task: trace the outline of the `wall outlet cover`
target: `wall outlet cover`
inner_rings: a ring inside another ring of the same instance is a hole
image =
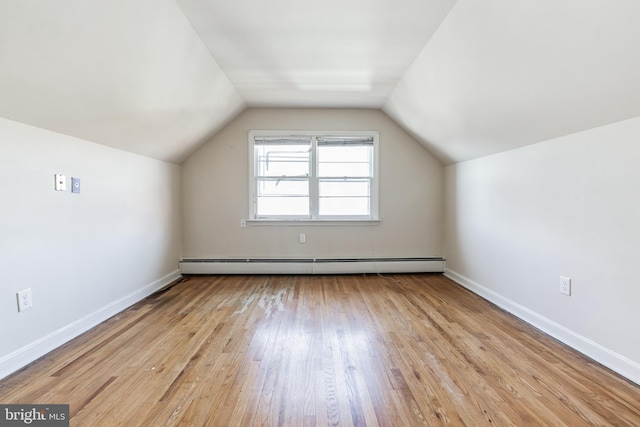
[[[31,289],[29,288],[24,290],[17,293],[18,307],[18,311],[21,312],[31,308],[33,304],[32,299]]]
[[[571,278],[560,276],[560,287],[559,289],[560,293],[569,296],[571,295]]]

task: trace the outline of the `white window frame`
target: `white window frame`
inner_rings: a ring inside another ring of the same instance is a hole
[[[353,223],[376,224],[380,222],[379,213],[379,132],[375,131],[288,131],[266,130],[251,130],[248,135],[249,151],[248,161],[249,177],[249,209],[248,224],[328,224]],[[255,174],[255,139],[265,137],[299,137],[310,137],[312,141],[309,184],[310,216],[257,216],[257,180]],[[371,137],[373,141],[373,152],[372,171],[373,175],[370,181],[370,215],[348,215],[330,216],[318,214],[319,199],[318,194],[318,172],[317,139],[322,137]]]

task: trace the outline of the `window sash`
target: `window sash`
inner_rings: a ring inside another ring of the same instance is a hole
[[[318,146],[317,151],[318,174],[320,178],[328,178],[332,177],[337,178],[346,177],[350,178],[365,177],[371,178],[373,175],[373,164],[374,160],[373,151],[373,147],[369,145],[353,144],[343,145]]]
[[[311,171],[311,160],[312,142],[310,138],[261,138],[255,140],[253,153],[254,157],[254,176],[261,177],[290,177],[309,176]]]
[[[318,213],[320,217],[330,216],[333,217],[344,215],[348,215],[352,216],[357,215],[367,217],[371,217],[371,180],[368,178],[346,178],[342,179],[330,178],[319,178],[318,190]]]

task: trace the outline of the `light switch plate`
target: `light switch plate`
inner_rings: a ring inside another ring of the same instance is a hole
[[[55,190],[58,191],[66,191],[66,179],[65,175],[59,174],[55,174]]]

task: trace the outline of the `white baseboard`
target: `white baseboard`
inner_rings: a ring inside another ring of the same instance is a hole
[[[299,259],[182,259],[181,264],[181,270],[183,274],[337,274],[386,273],[409,273],[436,272],[440,273],[444,271],[444,259],[440,258],[363,258],[341,259],[301,258]]]
[[[7,355],[0,358],[0,379],[13,373],[92,328],[166,286],[181,277],[180,270],[175,270],[162,278],[107,305],[25,346]]]
[[[640,386],[640,364],[601,345],[511,300],[454,271],[447,268],[444,275],[465,288],[487,300],[576,350],[580,352]]]

